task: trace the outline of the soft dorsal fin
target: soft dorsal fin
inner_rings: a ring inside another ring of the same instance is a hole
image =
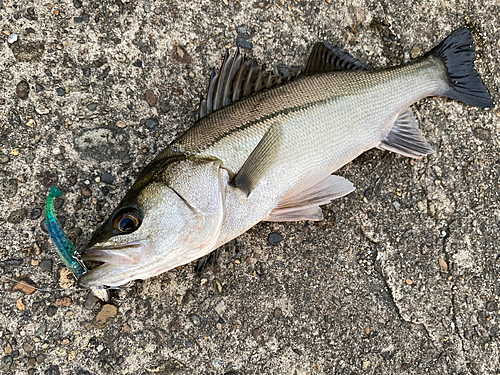
[[[412,110],[409,108],[398,116],[394,124],[379,145],[378,148],[389,151],[395,152],[410,157],[419,159],[427,155],[435,152],[422,135],[419,130],[414,116]]]
[[[312,50],[303,73],[306,74],[324,73],[333,71],[348,70],[362,70],[367,71],[371,69],[360,61],[348,53],[344,52],[337,47],[332,46],[326,42],[317,42],[314,46]]]
[[[331,200],[339,198],[350,193],[355,189],[351,182],[342,177],[331,175],[326,171],[322,170],[318,170],[309,173],[289,192],[284,196],[277,206],[265,220],[268,221],[287,221],[310,220],[322,220],[322,213],[319,206],[329,203]]]
[[[289,81],[301,73],[290,77],[283,77],[267,70],[262,66],[258,65],[255,60],[248,59],[240,53],[239,48],[237,48],[233,56],[230,55],[229,51],[226,51],[220,70],[217,72],[213,70],[211,76],[206,99],[202,98],[197,116],[197,120],[236,101],[252,95],[262,90],[276,86]]]

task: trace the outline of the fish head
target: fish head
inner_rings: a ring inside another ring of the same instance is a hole
[[[92,238],[82,254],[83,261],[96,262],[100,264],[80,277],[79,285],[86,288],[105,286],[120,286],[136,279],[146,279],[194,260],[214,250],[221,230],[224,214],[224,193],[221,164],[216,160],[193,160],[185,159],[157,167],[156,173],[142,174],[123,200]]]

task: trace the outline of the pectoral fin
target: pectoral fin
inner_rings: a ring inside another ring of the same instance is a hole
[[[307,175],[298,183],[296,187],[286,194],[277,206],[265,220],[268,221],[281,221],[322,220],[323,216],[319,206],[329,203],[331,200],[339,198],[350,193],[355,189],[351,182],[342,177],[331,175],[327,172],[323,170],[319,170],[311,172]]]
[[[378,146],[381,149],[398,153],[410,157],[419,159],[422,157],[435,152],[422,135],[419,130],[414,116],[410,108],[409,108],[398,117],[389,132]]]
[[[266,174],[275,162],[282,143],[282,132],[280,126],[271,126],[259,143],[250,155],[232,181],[232,185],[244,191],[248,196],[259,182]]]

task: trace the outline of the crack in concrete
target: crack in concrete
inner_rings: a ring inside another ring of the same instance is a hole
[[[462,336],[459,329],[459,323],[456,314],[458,303],[456,299],[455,288],[456,290],[457,286],[454,279],[451,255],[447,251],[447,247],[448,241],[451,235],[451,225],[457,221],[453,218],[446,222],[446,234],[442,240],[442,250],[444,254],[446,262],[449,266],[449,273],[452,277],[452,282],[451,305],[453,310],[452,313],[452,321],[454,324],[454,329],[452,334],[460,339],[460,346],[465,365],[467,369],[471,374],[478,375],[470,365],[470,361],[466,354],[464,343],[465,337]]]
[[[385,285],[389,292],[390,300],[398,315],[401,320],[407,322],[412,323],[404,318],[400,309],[394,298],[394,293],[382,266],[377,262],[379,253],[377,244],[367,238],[371,242],[373,243],[374,262],[373,263],[375,269],[381,277]]]

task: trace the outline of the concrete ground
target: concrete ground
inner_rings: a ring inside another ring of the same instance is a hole
[[[405,63],[430,49],[458,27],[470,26],[478,45],[477,68],[498,103],[500,87],[500,4],[498,0],[346,1],[154,1],[56,1],[0,0],[0,353],[0,373],[5,374],[406,374],[500,374],[500,267],[499,236],[500,111],[479,109],[441,98],[424,99],[413,107],[418,124],[437,153],[419,162],[376,149],[361,156],[338,172],[356,185],[357,191],[324,207],[324,222],[261,223],[224,248],[218,265],[196,275],[194,263],[145,281],[135,282],[128,290],[116,291],[108,305],[95,301],[66,274],[47,235],[42,213],[49,186],[56,185],[67,194],[56,202],[58,217],[79,248],[83,246],[129,188],[141,168],[178,135],[192,125],[199,94],[205,92],[211,66],[219,66],[224,49],[240,45],[246,53],[282,73],[303,64],[314,41],[329,40],[376,69]],[[16,283],[21,279],[39,290]]]

